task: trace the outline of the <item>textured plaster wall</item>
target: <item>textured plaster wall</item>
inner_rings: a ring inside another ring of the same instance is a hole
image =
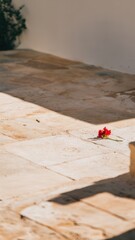
[[[135,73],[135,0],[19,0],[21,1],[15,0],[16,4],[24,3],[26,7],[24,11],[27,18],[28,31],[23,35],[23,42],[20,47],[30,48],[44,52],[50,53],[71,59],[80,60],[88,63],[118,70],[125,72]]]

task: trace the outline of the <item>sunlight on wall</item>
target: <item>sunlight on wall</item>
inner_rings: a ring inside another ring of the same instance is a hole
[[[134,13],[135,5],[135,0],[65,0],[40,0],[36,1],[28,0],[22,0],[18,3],[24,3],[26,7],[24,11],[26,16],[28,29],[27,34],[24,35],[21,48],[31,48],[42,52],[46,52],[63,57],[71,59],[84,61],[90,64],[99,65],[107,68],[119,70],[124,72],[135,73],[135,49],[134,45],[135,41],[135,11]],[[18,4],[17,0],[14,1]]]

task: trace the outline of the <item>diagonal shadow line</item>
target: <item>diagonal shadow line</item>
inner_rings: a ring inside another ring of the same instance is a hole
[[[106,192],[110,193],[119,197],[135,199],[135,190],[134,185],[135,187],[135,181],[132,179],[131,178],[129,174],[124,174],[117,177],[99,181],[92,185],[88,186],[78,189],[74,189],[74,190],[63,193],[58,196],[51,199],[48,201],[54,202],[59,204],[64,205],[70,204],[74,202],[79,201],[86,198],[91,197],[97,194],[101,193]]]
[[[126,232],[118,236],[116,236],[105,240],[135,240],[135,229],[133,229],[131,230]]]
[[[6,55],[7,58],[5,62],[4,57],[6,56],[2,55],[3,57],[2,69],[0,69],[0,91],[23,100],[33,103],[58,113],[77,119],[94,124],[108,123],[127,119],[131,119],[135,117],[135,113],[132,109],[132,104],[134,104],[134,76],[125,75],[117,72],[107,71],[104,69],[90,66],[86,64],[80,63],[76,64],[70,62],[64,66],[64,60],[53,56],[51,59],[45,54],[32,51],[19,51],[19,50],[11,55]],[[118,95],[122,96],[123,101],[127,102],[121,106],[121,99]],[[125,80],[125,76],[128,78]]]

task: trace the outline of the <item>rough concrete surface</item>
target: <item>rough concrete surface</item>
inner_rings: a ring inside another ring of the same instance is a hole
[[[135,240],[135,178],[130,176],[130,154],[129,143],[135,141],[135,76],[121,73],[85,64],[30,50],[14,50],[0,53],[0,240],[127,240]],[[97,139],[98,130],[105,126],[112,131],[110,139]],[[133,143],[130,148],[134,148]]]

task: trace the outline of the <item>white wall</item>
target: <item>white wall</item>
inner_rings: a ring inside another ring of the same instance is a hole
[[[88,63],[118,70],[125,72],[135,73],[135,0],[18,0],[14,0],[19,4],[23,2],[25,5],[25,13],[27,20],[28,30],[23,39],[22,47],[30,48],[44,52],[50,53],[71,59],[80,60]]]

